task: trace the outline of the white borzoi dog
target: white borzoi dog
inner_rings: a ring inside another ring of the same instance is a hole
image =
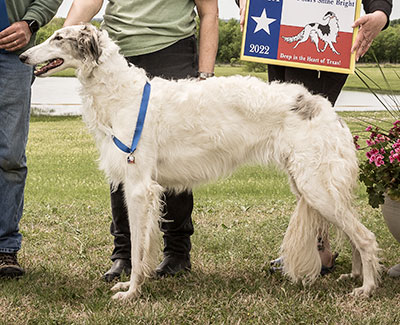
[[[321,262],[316,248],[320,229],[325,229],[326,223],[332,223],[347,235],[354,249],[351,277],[363,276],[363,285],[352,292],[357,295],[369,295],[377,286],[379,274],[378,249],[374,234],[359,222],[352,207],[352,190],[358,177],[358,165],[351,133],[343,121],[337,116],[329,102],[320,96],[311,95],[302,85],[281,83],[269,84],[255,78],[237,76],[208,79],[204,81],[190,80],[171,81],[159,78],[148,79],[144,70],[128,64],[108,35],[90,25],[63,28],[57,31],[46,41],[22,54],[20,59],[27,64],[41,65],[36,71],[36,76],[48,76],[67,67],[74,67],[82,85],[83,119],[93,133],[100,152],[99,163],[112,185],[124,184],[130,224],[132,245],[132,270],[130,281],[116,284],[114,290],[129,290],[116,293],[114,299],[127,299],[138,295],[144,279],[152,275],[156,265],[159,252],[158,224],[164,190],[179,191],[190,189],[197,185],[230,175],[237,167],[246,164],[263,164],[274,163],[286,171],[298,202],[283,240],[282,253],[284,260],[284,272],[294,281],[313,282],[321,271]],[[149,104],[142,134],[135,152],[135,163],[127,164],[127,154],[120,150],[113,141],[114,136],[129,146],[135,128],[144,86],[149,81],[151,85]]]
[[[323,20],[326,24],[314,23],[309,23],[302,29],[300,33],[294,36],[289,37],[283,36],[282,37],[287,43],[297,42],[293,48],[296,48],[300,44],[306,42],[309,38],[315,44],[317,52],[324,52],[328,45],[335,54],[339,55],[339,54],[332,43],[336,43],[339,30],[339,26],[338,19],[333,12],[329,11],[324,15]],[[326,42],[322,50],[319,49],[319,40]]]

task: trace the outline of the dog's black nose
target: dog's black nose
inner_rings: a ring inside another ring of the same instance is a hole
[[[23,63],[25,63],[27,59],[27,56],[23,54],[22,53],[19,57],[20,61]]]

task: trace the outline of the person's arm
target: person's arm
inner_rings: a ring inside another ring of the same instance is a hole
[[[390,15],[392,11],[393,4],[393,0],[362,0],[363,7],[366,13],[369,14],[379,10],[385,13],[387,17],[387,22],[383,29],[387,28],[389,26],[390,16]]]
[[[355,21],[352,27],[354,28],[359,27],[359,31],[351,51],[356,53],[356,61],[361,57],[367,52],[373,41],[379,33],[379,32],[387,27],[389,23],[389,18],[392,8],[392,0],[363,0],[364,9],[368,13]]]
[[[199,44],[199,72],[208,73],[213,73],[214,71],[215,60],[218,48],[218,0],[195,0],[195,2],[200,19]]]
[[[26,12],[20,21],[16,21],[7,28],[0,32],[0,49],[4,49],[10,52],[19,50],[25,47],[30,41],[32,36],[38,28],[45,25],[53,18],[62,2],[62,0],[37,0],[32,2],[26,9]],[[35,30],[33,30],[28,25],[30,21],[34,22]]]
[[[235,1],[239,8],[240,22],[241,31],[243,32],[244,24],[246,9],[246,5],[247,1],[245,0],[235,0]]]
[[[24,21],[19,21],[12,24],[7,28],[0,32],[0,49],[4,49],[10,52],[16,51],[26,46],[30,41],[32,34],[28,26],[28,23]]]
[[[95,15],[99,12],[103,4],[103,0],[74,0],[64,23],[64,27],[67,26],[90,22]]]

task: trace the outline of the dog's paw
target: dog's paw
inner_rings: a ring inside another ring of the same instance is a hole
[[[120,291],[122,292],[118,292],[112,296],[112,299],[115,300],[122,301],[126,301],[137,297],[139,293],[138,291]]]
[[[349,274],[343,274],[337,279],[338,283],[340,281],[344,281],[348,279],[355,279],[360,276],[352,273],[347,273]]]
[[[112,287],[111,290],[114,291],[118,291],[125,290],[129,289],[130,283],[130,281],[126,281],[128,282],[119,282]]]
[[[351,295],[355,297],[367,298],[371,296],[375,289],[375,287],[373,286],[368,286],[364,285],[364,286],[354,289]]]

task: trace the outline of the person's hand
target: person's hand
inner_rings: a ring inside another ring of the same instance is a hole
[[[375,38],[387,23],[387,17],[385,13],[379,10],[372,13],[363,16],[358,19],[353,23],[352,27],[354,28],[359,27],[359,31],[351,51],[356,53],[356,60],[358,61],[368,50],[372,43]]]
[[[0,49],[4,49],[11,52],[18,50],[22,48],[29,43],[32,34],[30,30],[27,22],[23,21],[19,21],[12,24],[12,25],[0,32]]]
[[[246,7],[246,0],[241,0],[239,1],[240,5],[239,13],[240,15],[240,24],[241,30],[243,33],[245,19]]]

